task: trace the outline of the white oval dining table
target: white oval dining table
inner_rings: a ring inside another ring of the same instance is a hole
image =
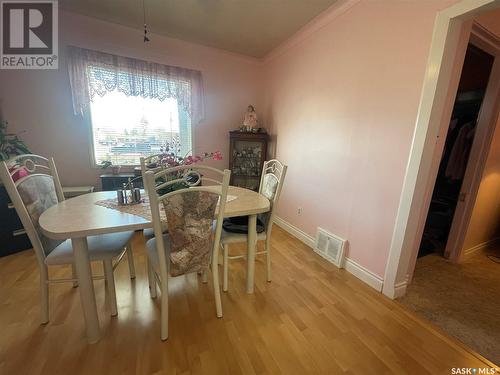
[[[96,192],[75,197],[61,202],[51,207],[42,214],[39,219],[39,224],[44,234],[52,239],[71,239],[82,307],[85,321],[87,338],[89,343],[98,342],[101,336],[88,251],[87,237],[100,234],[146,229],[152,227],[152,222],[142,217],[97,205],[96,202],[108,199],[116,198],[116,192],[112,191]],[[257,214],[269,211],[270,203],[268,199],[259,193],[247,189],[230,186],[227,194],[237,197],[226,204],[224,217],[249,216],[248,229],[247,289],[247,293],[253,293],[254,287],[254,276]],[[214,189],[221,188],[214,185]]]

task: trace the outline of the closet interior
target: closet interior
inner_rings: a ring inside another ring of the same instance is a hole
[[[443,255],[457,204],[461,196],[461,188],[474,138],[476,125],[494,60],[494,57],[473,45],[469,44],[466,54],[456,97],[451,117],[444,149],[430,205],[419,250],[419,257],[434,253]]]

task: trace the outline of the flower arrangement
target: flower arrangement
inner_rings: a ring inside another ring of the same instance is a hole
[[[160,153],[157,158],[150,163],[146,168],[155,168],[159,167],[166,168],[170,168],[183,165],[192,165],[207,159],[218,160],[222,160],[222,155],[220,151],[217,151],[209,153],[206,152],[200,155],[189,155],[181,156],[181,146],[178,138],[174,138],[171,142],[167,141],[164,146],[160,148]]]
[[[206,160],[223,160],[222,155],[220,151],[210,152],[211,153],[206,152],[200,155],[179,156],[176,152],[170,152],[168,145],[160,151],[163,152],[153,161],[146,166],[148,169],[157,168],[167,169],[179,166],[184,166],[193,165]],[[183,182],[179,183],[173,184],[157,192],[161,194],[165,194],[172,191],[188,187],[189,186]],[[158,185],[168,181],[181,178],[184,173],[181,171],[165,175],[165,177],[157,180]]]
[[[219,150],[215,152],[207,153],[206,152],[201,155],[191,155],[184,157],[179,156],[173,153],[164,153],[160,155],[159,161],[151,163],[146,167],[151,168],[161,167],[164,168],[170,168],[183,165],[192,165],[198,163],[207,159],[216,160],[222,160],[222,156]]]
[[[0,160],[7,160],[11,157],[21,154],[29,154],[30,152],[28,148],[23,141],[18,138],[18,135],[12,133],[8,133],[7,130],[8,123],[5,121],[0,121]]]
[[[7,131],[8,122],[4,121],[0,121],[0,161],[6,161],[15,156],[22,154],[30,154],[30,151],[23,141],[19,139],[17,134],[9,133]],[[17,169],[17,171],[11,176],[14,182],[28,175],[29,173],[27,169],[23,166],[18,165],[16,160],[8,165],[9,171],[10,173]]]

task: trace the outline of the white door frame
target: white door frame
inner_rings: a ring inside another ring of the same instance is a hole
[[[462,64],[458,70],[456,61],[463,61],[472,25],[472,17],[478,13],[500,7],[500,0],[462,0],[462,1],[438,13],[435,21],[430,50],[425,74],[414,134],[404,181],[384,278],[383,293],[391,298],[396,298],[405,294],[409,278],[413,273],[417,251],[432,193],[432,187],[435,180],[446,133],[460,76]]]
[[[463,252],[463,246],[480,185],[497,120],[500,97],[500,39],[475,23],[472,30],[471,43],[489,53],[495,57],[484,98],[481,107],[476,127],[474,139],[461,188],[459,201],[457,205],[445,250],[445,256],[454,262],[459,262]]]

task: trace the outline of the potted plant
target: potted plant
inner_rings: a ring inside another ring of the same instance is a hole
[[[122,166],[117,165],[113,165],[111,161],[107,160],[106,160],[97,165],[102,169],[106,169],[111,168],[112,173],[113,175],[117,175],[120,173],[121,167]]]
[[[0,121],[0,161],[8,160],[10,158],[17,155],[24,154],[29,154],[30,152],[28,148],[23,141],[19,139],[18,135],[13,133],[8,133],[7,130],[8,123],[5,121]]]

